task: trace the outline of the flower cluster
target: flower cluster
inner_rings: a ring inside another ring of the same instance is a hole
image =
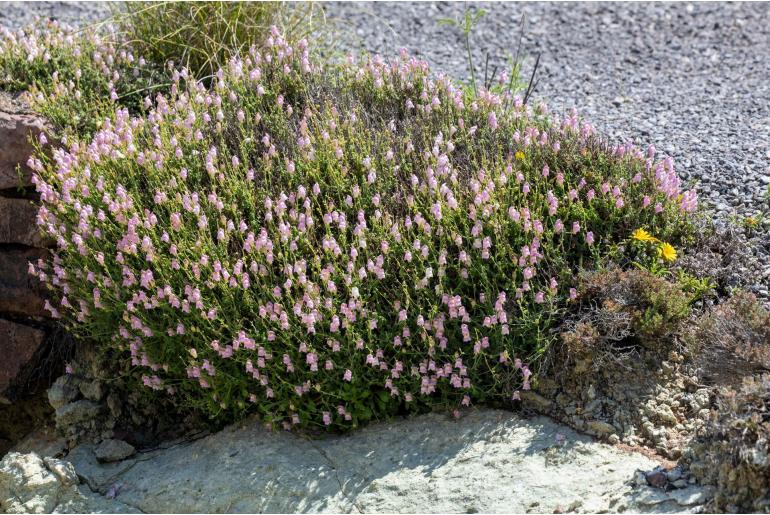
[[[174,71],[169,95],[147,96],[141,116],[119,108],[89,140],[77,141],[29,159],[42,202],[38,217],[40,228],[59,243],[51,263],[33,263],[29,270],[59,293],[49,309],[75,332],[126,354],[147,388],[183,398],[215,417],[232,418],[251,410],[284,427],[315,425],[344,428],[401,411],[417,411],[442,406],[455,411],[474,402],[518,398],[519,390],[530,388],[535,361],[550,342],[549,330],[575,294],[575,272],[603,259],[638,223],[673,238],[696,204],[693,192],[680,192],[671,161],[626,145],[607,147],[574,112],[562,120],[549,118],[542,105],[533,109],[516,96],[466,93],[446,78],[432,76],[427,64],[404,54],[393,62],[375,58],[323,66],[313,61],[305,42],[292,46],[275,30],[264,46],[231,61],[207,88],[182,69]]]
[[[677,251],[670,243],[662,241],[652,235],[644,229],[638,227],[632,234],[632,239],[643,244],[652,244],[654,247],[658,256],[664,261],[669,263],[674,262],[677,258]]]

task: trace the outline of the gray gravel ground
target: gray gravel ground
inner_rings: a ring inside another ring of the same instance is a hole
[[[109,5],[104,2],[51,2],[47,1],[35,2],[7,1],[0,0],[0,27],[15,28],[21,27],[31,22],[37,17],[56,19],[71,25],[85,25],[99,21],[110,15]]]
[[[393,55],[402,47],[430,62],[434,69],[464,80],[470,75],[462,37],[457,28],[438,24],[438,19],[460,17],[468,7],[488,10],[471,34],[477,68],[488,51],[491,64],[503,64],[508,53],[516,53],[522,14],[525,20],[522,44],[526,74],[531,70],[534,54],[542,54],[536,97],[545,100],[551,110],[560,113],[574,107],[611,139],[622,142],[631,141],[645,147],[649,142],[675,158],[680,177],[697,186],[702,199],[714,209],[720,219],[757,214],[762,209],[770,210],[770,201],[764,198],[770,187],[770,22],[770,3],[503,3],[389,2],[361,3],[330,2],[322,5],[340,31],[340,46],[345,50]],[[68,2],[0,2],[0,25],[19,26],[37,15],[54,16],[67,22],[85,24],[103,17],[108,10],[104,3]],[[765,265],[759,283],[753,289],[767,298],[770,280],[770,231],[766,226],[763,236],[755,237],[751,249]]]

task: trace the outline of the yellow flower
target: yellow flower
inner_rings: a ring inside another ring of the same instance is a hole
[[[637,241],[646,242],[658,242],[658,240],[645,230],[641,228],[639,228],[632,232],[632,238]]]
[[[525,155],[523,151],[517,151],[515,154],[515,158],[520,161],[525,159]]]
[[[668,262],[674,262],[677,258],[677,251],[673,246],[666,242],[660,244],[658,248],[658,255]]]

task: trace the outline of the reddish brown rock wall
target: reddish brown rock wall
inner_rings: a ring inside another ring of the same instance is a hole
[[[36,277],[28,275],[28,263],[47,258],[50,242],[41,236],[36,225],[37,210],[31,172],[26,163],[34,148],[31,142],[45,127],[43,120],[28,111],[18,99],[12,99],[0,92],[0,156],[0,402],[6,405],[32,392],[27,380],[38,364],[33,361],[44,355],[50,355],[44,347],[48,340],[50,321],[44,307],[46,290]]]

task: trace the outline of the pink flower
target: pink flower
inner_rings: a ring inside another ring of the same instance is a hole
[[[181,226],[181,217],[180,213],[172,213],[170,218],[173,230],[179,230]]]
[[[491,110],[488,116],[488,123],[490,127],[493,131],[497,129],[498,127],[498,123],[495,112]]]
[[[143,270],[140,275],[140,282],[142,287],[149,290],[154,282],[153,273],[149,270]]]
[[[348,382],[351,382],[352,380],[352,371],[348,369],[346,369],[344,375],[343,374],[343,379]]]

